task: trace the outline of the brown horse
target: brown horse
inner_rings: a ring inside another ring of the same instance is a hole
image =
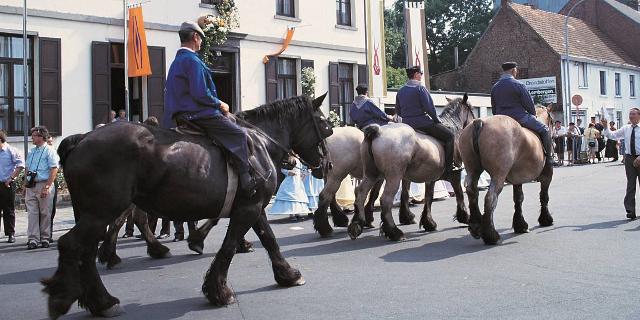
[[[516,233],[528,233],[528,226],[522,214],[522,203],[524,199],[522,184],[537,179],[541,184],[540,200],[541,204],[541,210],[538,221],[541,226],[549,226],[553,225],[553,219],[548,209],[549,196],[548,192],[553,174],[553,165],[545,165],[545,156],[540,139],[536,133],[523,127],[516,121],[508,116],[498,115],[476,120],[462,131],[459,142],[460,151],[467,173],[465,184],[468,197],[471,216],[469,223],[469,231],[474,238],[482,238],[486,244],[495,244],[500,240],[500,236],[495,229],[493,221],[493,214],[497,204],[498,197],[506,181],[513,185],[515,208],[512,227]],[[487,171],[491,177],[491,182],[484,202],[484,215],[481,214],[478,204],[478,180],[482,171]],[[549,126],[553,123],[547,108],[539,107],[535,109],[538,120]]]

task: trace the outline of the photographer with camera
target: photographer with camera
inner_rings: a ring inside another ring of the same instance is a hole
[[[53,188],[53,184],[57,174],[59,159],[54,149],[47,146],[46,141],[49,136],[49,133],[46,127],[40,126],[31,129],[32,142],[36,146],[30,150],[26,159],[25,190],[25,203],[27,208],[28,218],[28,243],[27,250],[35,249],[39,245],[43,248],[48,248],[51,235],[51,209],[54,192]]]

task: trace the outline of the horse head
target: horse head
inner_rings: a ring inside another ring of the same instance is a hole
[[[310,165],[311,169],[319,168],[324,164],[323,161],[327,156],[328,151],[325,145],[325,139],[334,133],[331,126],[320,108],[327,94],[327,92],[321,96],[312,100],[308,98],[304,99],[308,105],[307,109],[310,116],[299,120],[300,126],[292,131],[292,150],[296,153],[305,161]]]
[[[550,105],[546,107],[545,107],[541,105],[536,105],[536,119],[545,125],[549,128],[552,128],[554,120],[553,119],[551,112],[551,107]]]
[[[469,103],[468,99],[468,95],[466,92],[463,97],[454,99],[446,98],[447,102],[448,102],[441,114],[440,117],[447,125],[456,131],[459,132],[469,124],[475,119],[475,115],[473,111],[473,106]]]

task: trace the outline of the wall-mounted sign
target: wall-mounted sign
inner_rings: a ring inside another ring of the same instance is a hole
[[[521,79],[520,80],[525,86],[536,103],[544,104],[553,103],[557,103],[556,77],[541,77],[541,78]]]

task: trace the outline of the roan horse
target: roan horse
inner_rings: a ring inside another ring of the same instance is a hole
[[[59,257],[58,268],[52,278],[41,280],[49,297],[48,305],[50,317],[55,319],[66,313],[75,300],[94,315],[113,316],[120,313],[119,300],[108,293],[101,280],[95,262],[98,241],[103,238],[107,225],[115,220],[132,203],[147,212],[179,221],[218,218],[228,196],[228,176],[234,177],[221,150],[204,137],[180,135],[172,131],[139,124],[119,122],[85,134],[68,137],[62,141],[58,150],[65,172],[74,211],[78,218],[76,226],[60,238],[58,243]],[[293,151],[312,167],[319,166],[324,157],[322,141],[333,133],[319,108],[326,95],[313,100],[305,97],[297,97],[275,102],[240,114],[244,120],[263,131],[267,135],[249,128],[252,164],[267,175],[258,185],[256,194],[250,198],[243,194],[236,194],[232,201],[229,226],[223,243],[205,276],[201,291],[213,305],[227,305],[234,302],[233,292],[227,285],[227,272],[239,241],[251,227],[269,254],[276,283],[287,287],[305,284],[302,275],[284,259],[266,217],[265,209],[275,190],[277,182],[275,173],[284,157]],[[235,188],[238,179],[231,179],[230,190]]]
[[[362,214],[364,201],[372,186],[381,179],[386,179],[385,187],[380,201],[382,209],[382,218],[381,233],[391,240],[397,241],[404,239],[404,234],[396,225],[393,219],[391,211],[394,197],[401,182],[408,185],[410,181],[419,183],[426,182],[425,204],[419,225],[426,231],[435,231],[437,226],[432,217],[431,212],[435,182],[440,179],[444,171],[444,149],[441,143],[434,138],[417,132],[407,124],[391,124],[383,126],[370,126],[365,129],[365,141],[361,147],[361,153],[364,163],[364,179],[356,189],[356,199],[355,203],[359,213],[354,215],[348,229],[349,234],[352,239],[357,238],[362,232],[364,218]],[[468,102],[468,97],[466,93],[463,98],[448,99],[448,104],[440,115],[440,120],[453,131],[457,140],[462,129],[474,119],[472,107]],[[459,222],[464,223],[468,222],[468,215],[464,202],[464,197],[460,183],[460,171],[455,171],[449,178],[456,194],[457,206],[456,217]],[[459,163],[459,155],[456,151],[455,158]]]
[[[360,146],[365,138],[362,131],[354,127],[340,127],[334,129],[333,135],[326,140],[328,155],[333,155],[331,160],[332,168],[325,173],[325,185],[319,196],[319,204],[313,216],[314,228],[323,238],[329,236],[333,231],[327,220],[327,208],[331,207],[332,218],[335,226],[342,227],[348,227],[348,218],[338,207],[335,199],[335,195],[342,181],[349,175],[359,179],[363,179],[363,164],[360,152]],[[372,189],[369,199],[365,207],[365,227],[373,228],[373,219],[374,204],[384,180],[379,180]],[[399,219],[401,224],[415,224],[414,216],[409,209],[409,199],[408,188],[403,188],[402,193]]]
[[[519,123],[507,116],[498,115],[487,118],[474,120],[473,124],[464,129],[460,137],[459,146],[462,157],[467,173],[465,184],[469,201],[470,215],[469,231],[474,238],[482,238],[486,244],[496,244],[500,239],[493,222],[493,214],[497,204],[498,197],[506,181],[513,184],[513,190],[515,209],[512,225],[516,233],[528,233],[528,226],[522,214],[522,203],[524,199],[522,184],[537,179],[541,184],[540,198],[541,209],[538,221],[541,226],[549,226],[553,225],[553,219],[548,209],[549,196],[548,192],[553,174],[553,165],[545,165],[545,157],[540,139],[533,131],[522,127]],[[488,172],[491,177],[491,182],[485,199],[483,216],[478,205],[478,179],[483,170]],[[552,122],[548,109],[541,107],[536,107],[536,113],[537,119],[550,127]]]

